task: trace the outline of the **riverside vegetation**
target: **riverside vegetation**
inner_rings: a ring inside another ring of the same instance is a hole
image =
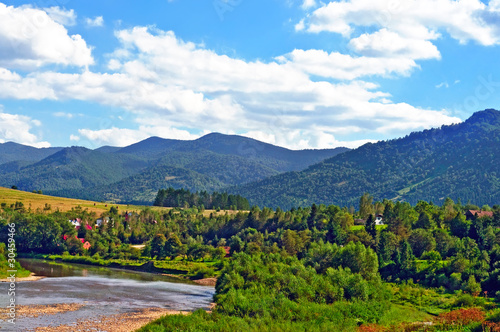
[[[30,211],[20,204],[3,205],[0,214],[0,241],[5,242],[7,223],[16,223],[18,250],[20,254],[39,254],[89,263],[107,265],[112,262],[133,265],[153,260],[155,268],[176,270],[192,278],[218,276],[215,299],[217,305],[210,314],[200,310],[188,316],[167,316],[145,326],[139,331],[237,331],[386,331],[497,331],[500,327],[500,311],[497,305],[500,298],[500,206],[475,206],[446,199],[441,205],[420,201],[415,205],[387,200],[375,202],[369,194],[360,198],[358,211],[333,205],[318,205],[288,210],[252,207],[249,211],[207,215],[203,207],[179,208],[161,210],[145,207],[140,212],[128,214],[113,207],[101,215],[78,207],[66,212],[44,210]],[[464,214],[467,210],[481,210],[489,213],[467,220]],[[81,218],[82,227],[77,230],[67,220]],[[383,215],[385,227],[376,226],[376,215]],[[356,219],[366,220],[365,227],[353,227]],[[96,218],[108,220],[96,228]],[[86,251],[80,239],[90,243],[90,248]],[[145,245],[141,250],[134,245]],[[229,258],[224,248],[229,248]]]

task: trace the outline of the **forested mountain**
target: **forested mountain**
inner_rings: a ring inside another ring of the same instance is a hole
[[[36,162],[41,160],[61,150],[62,148],[55,147],[51,148],[36,148],[12,142],[0,143],[0,165],[10,162],[17,161]]]
[[[5,157],[0,156],[6,163],[0,163],[0,186],[10,187],[14,185],[20,189],[29,191],[38,190],[55,195],[100,200],[110,200],[124,202],[132,202],[151,203],[159,189],[171,187],[178,189],[183,188],[193,191],[210,191],[263,179],[286,171],[302,169],[324,159],[348,150],[344,148],[325,150],[315,150],[293,151],[240,136],[216,134],[210,134],[194,141],[171,140],[153,137],[124,148],[106,146],[93,150],[80,147],[58,148],[51,150],[26,147],[26,157],[22,151],[23,146],[19,145],[19,154],[6,153]],[[40,160],[34,156],[46,156]]]
[[[187,141],[164,139],[156,137],[152,137],[140,142],[121,149],[116,153],[127,154],[151,158],[158,157],[167,158],[169,164],[177,158],[169,156],[175,152],[187,152],[194,155],[187,156],[188,159],[195,158],[194,160],[186,160],[194,165],[199,165],[199,154],[207,154],[207,152],[212,152],[211,156],[219,155],[234,156],[241,158],[247,162],[252,162],[268,168],[276,173],[295,170],[301,170],[311,165],[348,150],[347,148],[342,148],[318,150],[291,150],[265,143],[246,137],[234,135],[225,135],[217,133],[212,133],[195,140]]]
[[[143,172],[131,176],[114,183],[82,189],[70,189],[47,191],[50,195],[101,201],[123,202],[135,204],[142,204],[147,205],[152,204],[159,189],[163,189],[171,187],[178,188],[184,188],[193,191],[207,191],[211,192],[224,187],[224,184],[213,178],[188,169],[162,165],[149,168]]]
[[[76,189],[92,187],[98,185],[115,182],[136,173],[149,164],[145,161],[132,156],[127,157],[99,152],[80,147],[70,147],[63,149],[40,161],[30,165],[21,168],[17,171],[0,175],[0,185],[8,187],[15,184],[19,189],[28,190],[36,190],[51,191],[66,188]]]
[[[465,202],[472,201],[484,204],[496,204],[500,199],[500,112],[490,109],[476,113],[463,123],[413,133],[403,138],[364,145],[359,148],[339,155],[312,166],[303,171],[286,173],[235,188],[229,191],[247,197],[253,205],[288,208],[295,206],[305,206],[315,203],[334,204],[344,206],[357,205],[358,198],[367,191],[377,200],[387,199],[404,200],[415,204],[417,200],[433,201],[439,203],[447,197]]]

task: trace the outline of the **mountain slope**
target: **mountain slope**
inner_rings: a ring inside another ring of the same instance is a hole
[[[263,179],[290,170],[299,170],[324,159],[348,150],[344,148],[325,150],[314,150],[294,151],[264,143],[249,138],[233,135],[210,134],[196,140],[190,141],[172,140],[153,137],[123,148],[119,148],[107,146],[92,150],[80,147],[60,148],[40,161],[33,157],[29,160],[14,158],[12,154],[6,154],[5,160],[15,159],[0,165],[0,185],[8,187],[15,185],[20,189],[29,191],[38,190],[66,196],[99,200],[111,198],[116,201],[144,201],[152,192],[170,184],[176,188],[183,187],[192,191],[217,189],[246,183]],[[41,156],[49,150],[37,149],[28,147],[30,152],[29,156]],[[174,171],[176,180],[165,182],[161,175]],[[13,142],[13,147],[20,148]],[[9,144],[3,149],[7,151]]]
[[[100,201],[123,202],[148,205],[152,203],[159,189],[172,187],[176,189],[184,188],[193,191],[206,191],[210,192],[222,188],[222,183],[215,179],[199,173],[187,169],[168,166],[158,166],[149,168],[145,171],[123,179],[115,183],[107,185],[82,189],[53,190],[47,191],[48,194],[66,197],[77,197],[83,199],[91,199]]]
[[[419,200],[431,200],[437,203],[445,198],[460,199],[464,202],[470,200],[478,204],[497,204],[500,200],[500,112],[495,110],[486,110],[476,113],[464,123],[413,133],[400,139],[369,144],[326,160],[303,171],[286,173],[235,188],[230,192],[239,194],[249,199],[252,204],[286,208],[317,203],[344,205],[356,205],[361,195],[367,191],[379,200],[386,198],[409,201],[413,203]]]
[[[0,144],[0,165],[6,163],[15,161],[19,161],[36,162],[41,160],[63,149],[63,148],[54,147],[50,148],[36,148],[12,142],[8,142]]]
[[[164,139],[157,137],[152,137],[145,140],[121,149],[116,153],[134,155],[142,157],[153,158],[155,157],[160,158],[173,152],[192,153],[195,158],[197,154],[202,153],[212,152],[212,155],[235,156],[273,170],[277,173],[294,170],[301,170],[311,165],[327,158],[331,157],[349,150],[346,148],[326,149],[320,150],[291,150],[255,140],[250,138],[236,135],[227,135],[216,133],[212,133],[195,140],[187,141]]]
[[[34,190],[56,190],[64,188],[86,188],[115,182],[136,173],[148,165],[145,161],[132,157],[123,158],[123,156],[108,154],[97,151],[90,150],[82,147],[65,148],[36,163],[25,166],[14,172],[3,174],[0,178],[0,185],[8,187],[15,185],[20,189],[29,191]]]

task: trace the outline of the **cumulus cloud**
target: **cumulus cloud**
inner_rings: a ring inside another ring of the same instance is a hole
[[[441,55],[434,42],[445,34],[463,44],[473,42],[486,46],[496,45],[500,44],[500,0],[491,0],[488,5],[478,0],[422,0],[418,1],[408,0],[397,1],[389,0],[372,1],[366,0],[347,0],[345,1],[330,1],[312,12],[306,19],[302,20],[296,25],[296,29],[306,31],[311,33],[330,32],[339,34],[350,40],[349,45],[350,49],[363,56],[376,58],[417,60],[440,59]]]
[[[302,9],[308,10],[307,9],[317,6],[316,5],[316,0],[303,0],[302,7],[301,5]]]
[[[399,74],[406,74],[416,66],[415,62],[401,57],[385,61],[376,58],[352,56],[315,50],[296,50],[271,61],[247,61],[219,54],[203,46],[181,40],[171,31],[164,31],[143,27],[137,27],[115,32],[121,47],[108,56],[111,73],[97,73],[86,70],[82,73],[36,72],[23,76],[6,69],[0,70],[0,97],[26,99],[81,100],[124,109],[135,119],[137,128],[81,128],[77,135],[98,145],[127,145],[153,135],[170,138],[193,139],[207,132],[238,133],[290,148],[305,148],[347,146],[353,147],[364,143],[373,135],[392,137],[404,130],[410,131],[461,121],[440,110],[424,110],[405,104],[391,102],[389,94],[380,90],[377,84],[363,80],[364,76]],[[362,133],[366,136],[352,141],[341,138],[352,133]],[[24,93],[19,93],[19,87],[23,87]]]
[[[97,130],[83,129],[78,130],[80,135],[98,145],[108,145],[120,147],[126,146],[145,139],[152,136],[158,136],[158,137],[175,139],[188,140],[199,138],[200,135],[194,135],[185,130],[180,130],[175,128],[159,126],[140,126],[139,129],[128,129],[112,127],[112,128]]]
[[[52,7],[50,16],[46,11],[28,6],[16,7],[10,6],[0,3],[0,67],[9,68],[15,68],[32,69],[49,64],[58,64],[84,67],[94,63],[90,48],[80,35],[68,35],[68,31],[60,22],[68,23],[71,12]]]
[[[350,40],[349,45],[352,49],[358,53],[368,57],[383,58],[399,58],[419,60],[424,59],[440,59],[441,56],[439,51],[436,46],[427,40],[415,39],[408,37],[405,38],[397,33],[395,33],[384,28],[376,32],[369,34],[367,33]]]
[[[73,9],[69,10],[68,10],[55,6],[47,8],[44,8],[44,10],[54,22],[58,23],[65,26],[72,26],[76,25],[76,22],[77,16]]]
[[[296,50],[290,53],[277,58],[280,62],[288,64],[291,66],[313,75],[342,80],[353,80],[364,76],[375,75],[387,76],[393,73],[401,75],[408,75],[412,69],[418,66],[415,61],[409,58],[401,57],[397,59],[367,57],[363,56],[359,57],[355,57],[337,52],[328,53],[322,50]]]
[[[86,25],[90,27],[102,27],[104,24],[104,20],[102,16],[98,16],[94,18],[86,18],[85,21]]]
[[[36,147],[49,147],[50,143],[42,141],[34,134],[30,132],[34,127],[38,127],[42,124],[37,120],[32,119],[26,116],[13,114],[5,113],[0,108],[0,143],[11,141]]]
[[[368,27],[373,26],[383,27],[407,37],[430,39],[437,37],[436,31],[444,30],[453,38],[463,42],[473,40],[484,45],[491,45],[499,42],[499,38],[490,25],[485,22],[484,16],[497,7],[497,0],[492,1],[490,8],[478,0],[423,0],[417,1],[405,0],[401,1],[383,0],[378,1],[358,0],[340,1],[333,1],[319,8],[311,15],[306,28],[311,32],[329,31],[339,33],[348,36],[354,32],[356,26]]]

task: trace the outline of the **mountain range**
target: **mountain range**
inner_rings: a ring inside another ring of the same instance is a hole
[[[461,123],[413,133],[403,138],[366,144],[358,148],[327,159],[298,172],[289,172],[233,188],[229,191],[244,196],[254,205],[287,208],[321,203],[345,206],[356,206],[360,197],[368,191],[376,200],[389,199],[407,201],[414,204],[419,200],[431,201],[439,205],[447,197],[464,202],[470,201],[475,204],[500,204],[500,112],[492,109],[474,113],[468,120]]]
[[[22,191],[40,190],[51,195],[120,202],[148,204],[152,202],[158,189],[169,187],[211,191],[255,181],[285,172],[302,170],[313,164],[348,150],[344,148],[317,150],[290,150],[241,136],[213,133],[191,141],[175,140],[153,137],[123,148],[106,146],[93,150],[81,147],[38,149],[11,142],[0,144],[0,186],[16,186]]]
[[[39,190],[52,195],[114,202],[151,204],[158,190],[166,187],[183,188],[193,191],[225,191],[247,197],[252,205],[287,208],[317,204],[334,204],[342,206],[356,206],[360,196],[368,191],[376,200],[389,199],[416,203],[419,199],[439,203],[447,197],[464,202],[493,205],[500,203],[500,112],[492,109],[474,113],[468,120],[461,123],[412,133],[402,138],[366,144],[354,150],[343,148],[320,150],[290,150],[241,136],[213,133],[191,141],[176,140],[153,137],[123,148],[107,146],[92,150],[81,147],[37,149],[10,142],[0,145],[0,186],[15,186],[25,191]]]

